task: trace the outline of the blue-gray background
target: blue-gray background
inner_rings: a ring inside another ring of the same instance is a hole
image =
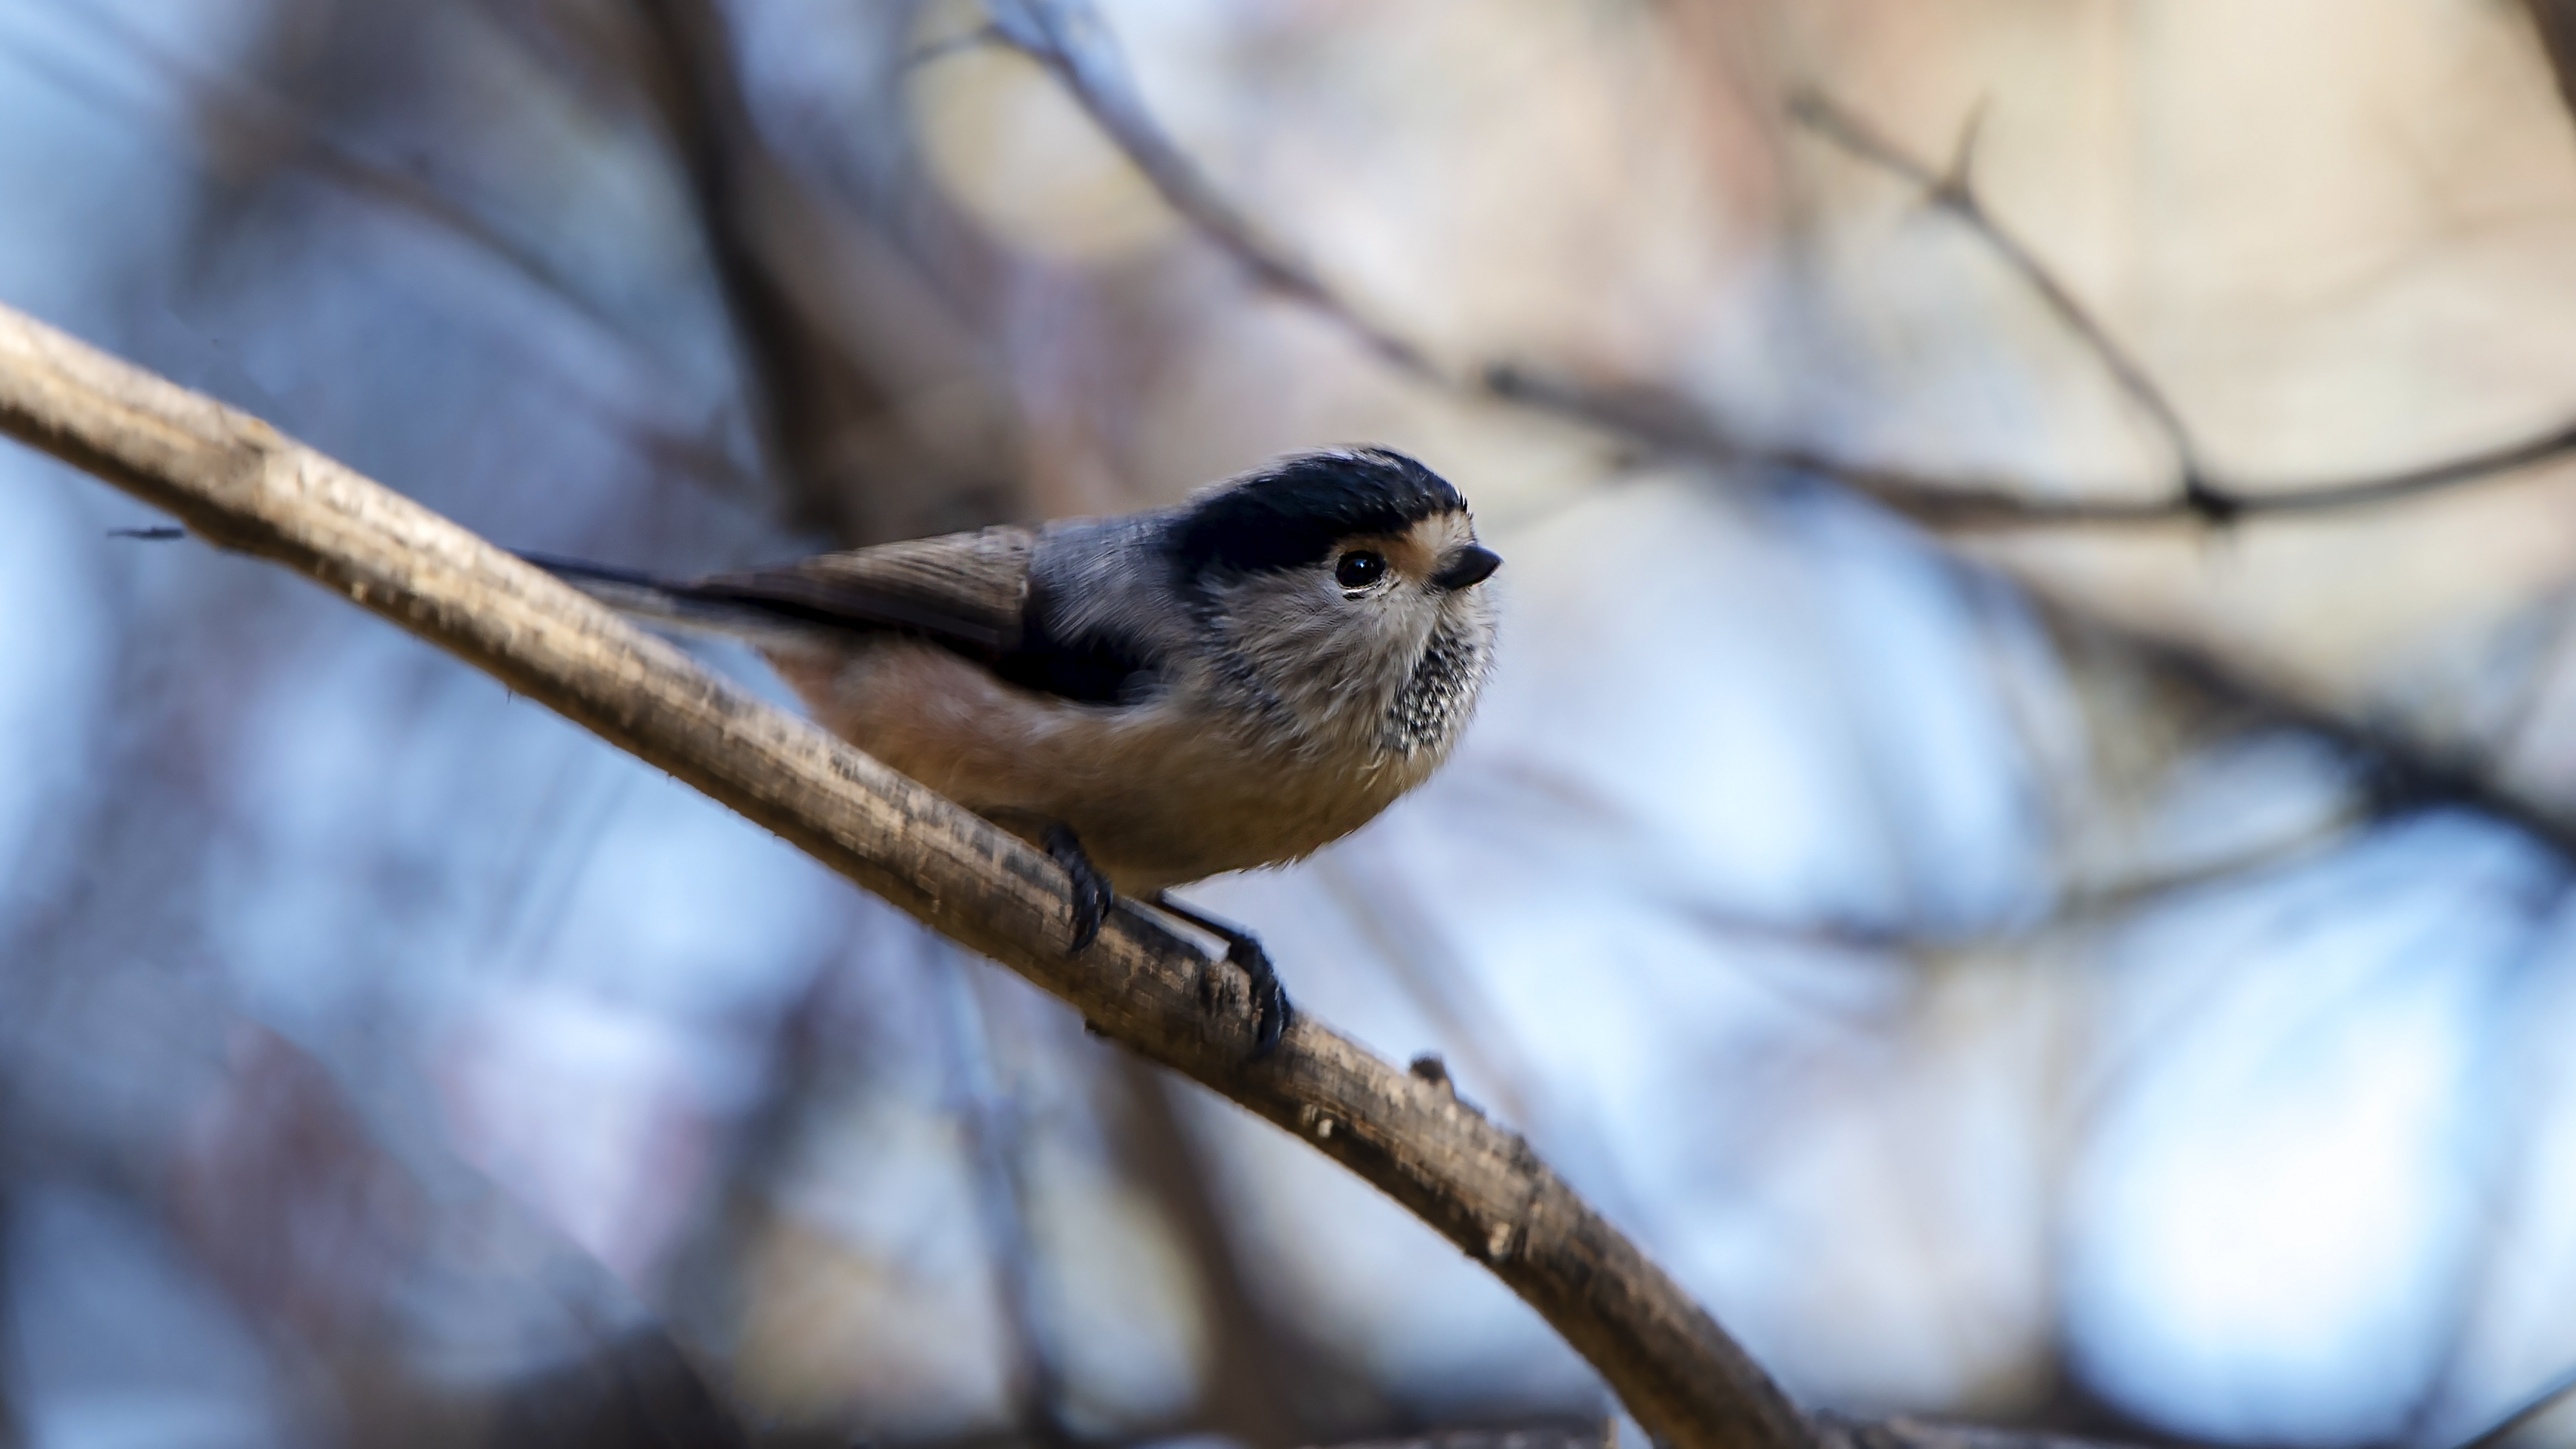
[[[2569,492],[2549,470],[2399,507],[2285,522],[1938,541],[1819,486],[1682,463],[1407,377],[1245,271],[1168,208],[1031,63],[971,46],[972,8],[869,0],[7,0],[0,4],[0,300],[224,398],[504,543],[683,572],[992,520],[1144,506],[1288,448],[1367,438],[1411,448],[1463,485],[1506,564],[1503,664],[1455,765],[1373,827],[1300,867],[1199,892],[1264,933],[1300,1003],[1394,1057],[1434,1049],[1811,1402],[2224,1443],[2448,1444],[2576,1362],[2576,961],[2569,936],[2576,704],[2559,680]],[[111,490],[17,449],[0,452],[0,1431],[40,1446],[559,1443],[683,1419],[686,1381],[777,1443],[1227,1439],[1268,1446],[1450,1423],[1598,1416],[1599,1387],[1530,1314],[1394,1207],[1265,1127],[1117,1057],[1050,1000],[954,952],[718,808],[310,585],[199,546],[109,539],[154,517]],[[1458,367],[1501,358],[1676,388],[1744,434],[2108,497],[2166,487],[2161,442],[1979,241],[1782,117],[1791,87],[1818,83],[1931,157],[1979,110],[1983,192],[2164,381],[2225,476],[2299,479],[2404,464],[2539,428],[2576,407],[2576,138],[2521,8],[2480,0],[2171,0],[2167,3],[1125,0],[1104,7],[1147,104],[1223,189],[1352,299]],[[755,657],[710,648],[710,660],[776,694]]]

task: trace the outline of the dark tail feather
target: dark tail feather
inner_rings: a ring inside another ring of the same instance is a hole
[[[832,630],[817,621],[729,591],[661,579],[640,572],[525,551],[515,556],[567,583],[598,602],[628,616],[687,631],[724,635],[762,646],[781,647],[813,644]]]

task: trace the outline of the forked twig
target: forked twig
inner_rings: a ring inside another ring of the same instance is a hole
[[[1908,478],[1908,486],[1976,496],[1973,523],[2141,523],[2192,515],[2217,525],[2251,515],[2319,512],[2378,504],[2508,474],[2576,451],[2576,420],[2524,439],[2427,465],[2382,474],[2292,485],[2223,486],[2211,476],[2185,420],[2152,375],[2018,234],[1997,219],[1975,188],[1970,162],[1983,108],[1971,115],[1951,165],[1938,170],[1812,86],[1792,95],[1790,117],[1856,159],[1922,188],[1926,204],[1957,219],[2025,283],[2067,330],[2093,355],[2162,437],[2175,458],[2179,487],[2167,498],[2104,506],[2001,494],[1989,484],[1967,479]]]
[[[2030,288],[2059,320],[2091,351],[2164,439],[2185,482],[2186,493],[2210,487],[2191,433],[2174,405],[2145,369],[2018,235],[1998,222],[1986,208],[1974,184],[1973,159],[1985,112],[1982,103],[1963,126],[1950,164],[1938,172],[1816,89],[1806,87],[1793,95],[1788,109],[1792,119],[1855,156],[1922,187],[1926,204],[1960,219]]]
[[[1332,288],[1318,271],[1231,202],[1168,134],[1145,106],[1111,31],[1089,0],[985,0],[989,24],[957,42],[994,38],[1042,63],[1180,215],[1260,281],[1334,320],[1399,369],[1424,380],[1558,415],[1665,453],[1821,478],[1856,491],[1931,528],[1947,531],[2079,526],[2163,526],[2194,520],[2214,526],[2257,516],[2325,512],[2377,505],[2505,476],[2576,452],[2576,419],[2519,440],[2419,466],[2363,476],[2255,486],[2213,480],[2185,420],[2157,382],[2023,240],[1993,217],[1973,184],[1974,116],[1947,168],[1924,162],[1812,88],[1792,98],[1791,116],[1849,154],[1920,186],[1933,206],[1957,218],[1998,254],[2103,365],[2172,451],[2180,477],[2168,495],[2148,498],[2087,497],[2075,490],[2034,488],[2029,480],[1924,471],[1862,462],[1814,448],[1762,445],[1734,436],[1695,401],[1647,380],[1585,382],[1511,360],[1455,368]]]

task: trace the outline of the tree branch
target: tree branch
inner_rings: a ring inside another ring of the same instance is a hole
[[[1143,103],[1112,32],[1088,0],[987,0],[988,26],[925,50],[922,59],[989,39],[1016,49],[1046,68],[1176,212],[1248,270],[1259,283],[1294,298],[1340,324],[1392,366],[1439,384],[1458,383],[1417,343],[1379,321],[1328,285],[1309,263],[1235,206],[1170,138]]]
[[[2147,371],[2018,236],[1990,216],[1973,184],[1974,149],[1985,111],[1980,107],[1963,127],[1949,166],[1937,171],[1813,88],[1794,93],[1789,107],[1791,118],[1854,156],[1922,187],[1927,205],[1953,215],[1978,235],[2023,281],[2104,366],[2119,387],[2150,420],[2173,453],[2187,488],[2208,486],[2192,435],[2175,407]]]
[[[253,419],[108,356],[19,314],[0,308],[0,430],[175,514],[201,539],[294,568],[723,803],[932,927],[1071,1003],[1097,1031],[1208,1086],[1303,1139],[1394,1198],[1496,1274],[1595,1366],[1635,1417],[1663,1442],[1692,1449],[1814,1449],[1814,1431],[1767,1375],[1680,1288],[1535,1156],[1527,1143],[1431,1082],[1406,1074],[1305,1015],[1271,1056],[1248,1066],[1253,1020],[1243,977],[1123,903],[1088,950],[1072,956],[1068,881],[1045,855],[824,733],[764,704],[507,553]]]
[[[2508,474],[2576,451],[2576,420],[2537,435],[2439,462],[2377,475],[2303,483],[2223,486],[2212,477],[2180,412],[2144,367],[2020,236],[1996,218],[1974,188],[1971,164],[1980,115],[1970,117],[1949,167],[1936,169],[1821,92],[1809,87],[1791,97],[1791,118],[1856,159],[1922,188],[1926,204],[1957,219],[2011,269],[2094,357],[2158,431],[2175,457],[2179,487],[2166,498],[2106,503],[2039,499],[1976,479],[1905,475],[1905,490],[1958,495],[1946,511],[1953,524],[2153,523],[2191,516],[2219,525],[2250,515],[2320,512],[2380,504]],[[1805,463],[1790,465],[1833,476],[1833,469]]]
[[[744,370],[743,388],[769,469],[784,493],[791,524],[829,531],[845,543],[868,543],[990,522],[1013,513],[1009,498],[1020,482],[1000,460],[926,444],[904,416],[901,371],[887,360],[924,339],[897,334],[872,350],[816,300],[828,286],[853,300],[865,291],[847,248],[832,245],[843,215],[821,205],[763,137],[742,81],[732,27],[722,6],[707,0],[631,0],[622,10],[635,29],[632,61],[643,94],[661,122],[694,213]]]
[[[1732,436],[1690,399],[1644,381],[1579,382],[1505,359],[1455,369],[1327,284],[1315,269],[1233,204],[1166,133],[1144,104],[1109,28],[1088,0],[987,0],[988,26],[932,48],[928,55],[991,38],[1041,62],[1199,235],[1232,257],[1257,280],[1339,323],[1392,365],[1421,379],[1551,413],[1679,455],[1826,478],[1936,530],[2225,523],[2252,516],[2332,511],[2378,505],[2503,476],[2576,453],[2576,418],[2527,438],[2423,465],[2361,477],[2251,486],[2213,481],[2179,412],[2148,372],[2019,237],[1996,221],[1972,186],[1973,118],[1946,169],[1916,157],[1813,89],[1792,98],[1792,117],[1859,159],[1925,188],[1927,202],[1961,220],[2005,261],[2098,359],[2174,453],[2180,480],[2171,494],[2149,498],[2090,498],[2035,493],[2026,482],[1981,475],[1932,473],[1868,463],[1809,448],[1763,446]]]

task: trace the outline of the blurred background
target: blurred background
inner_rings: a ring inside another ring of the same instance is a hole
[[[1783,450],[2072,500],[2167,500],[2185,469],[2250,495],[2412,468],[2548,434],[2576,418],[2576,135],[2544,42],[2563,11],[2492,0],[1100,0],[1099,12],[1009,0],[0,0],[0,300],[258,414],[502,543],[684,574],[955,527],[1152,505],[1288,449],[1366,439],[1411,449],[1463,487],[1506,565],[1501,668],[1455,764],[1375,825],[1297,869],[1207,884],[1199,900],[1262,931],[1300,1004],[1398,1060],[1428,1050],[1660,1259],[1804,1402],[2186,1444],[2451,1446],[2576,1364],[2576,468],[2537,463],[2374,506],[1972,530],[1919,527]],[[161,522],[117,493],[13,447],[0,463],[0,1439],[29,1445],[1300,1444],[1467,1424],[1598,1424],[1603,1390],[1536,1318],[1426,1228],[1270,1128],[1085,1036],[1069,1010],[951,948],[720,809],[374,619],[266,565],[107,533]],[[1806,93],[1938,172],[1973,131],[1972,194],[2150,377],[2182,427],[2161,426],[1985,231],[1793,98]],[[1697,444],[1506,395],[1492,369],[1688,415]],[[783,698],[755,656],[710,647],[713,664]],[[1079,21],[1052,67],[1013,45]],[[2576,1411],[2531,1423],[2524,1442],[2576,1442]]]

